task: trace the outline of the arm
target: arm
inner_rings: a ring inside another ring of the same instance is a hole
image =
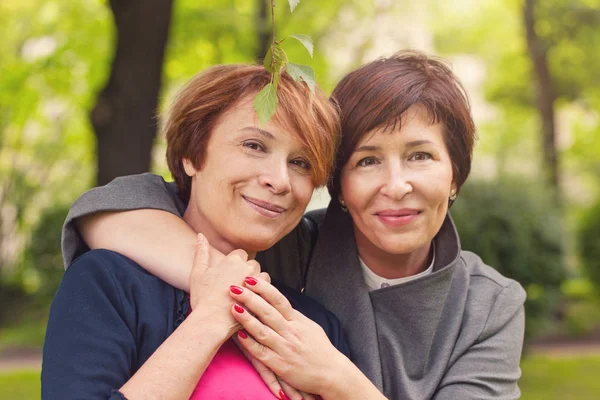
[[[257,358],[286,382],[303,391],[320,395],[324,399],[386,399],[383,395],[353,363],[340,350],[347,349],[343,337],[328,337],[322,327],[293,308],[285,296],[272,285],[262,280],[246,279],[243,292],[230,294],[237,302],[244,305],[251,313],[232,307],[231,311],[236,319],[250,335],[238,333],[237,340],[253,357]],[[337,330],[338,336],[342,330]]]
[[[196,234],[190,226],[181,218],[171,213],[159,210],[149,209],[120,212],[106,212],[96,213],[82,217],[76,220],[76,224],[85,243],[92,249],[106,248],[122,254],[133,260],[144,267],[147,271],[179,289],[189,292],[189,275],[192,268],[194,251],[196,244]]]
[[[434,400],[467,399],[479,400],[492,399],[518,399],[520,395],[518,380],[521,374],[519,366],[524,334],[524,308],[525,292],[518,283],[512,282],[498,294],[490,313],[487,323],[477,341],[450,366],[433,398]]]
[[[137,310],[128,312],[123,299],[127,290],[126,280],[117,278],[105,264],[111,262],[94,253],[82,258],[68,270],[52,305],[44,350],[44,362],[42,374],[43,398],[108,398],[153,399],[172,399],[189,397],[202,374],[223,342],[238,328],[229,312],[232,302],[226,294],[230,282],[241,281],[247,273],[256,273],[257,267],[254,262],[246,262],[238,252],[232,253],[216,266],[208,269],[208,243],[199,246],[192,278],[192,313],[158,348],[132,377],[139,358],[139,336],[145,332],[138,332]],[[202,286],[201,292],[193,289]],[[114,268],[122,271],[122,265]]]
[[[116,251],[144,266],[150,272],[176,287],[188,291],[189,287],[189,273],[191,269],[195,243],[195,232],[180,218],[186,206],[178,197],[172,184],[167,184],[160,176],[151,174],[142,174],[117,178],[107,185],[89,190],[79,197],[71,207],[63,228],[62,237],[63,257],[66,269],[75,258],[92,248],[104,248]]]

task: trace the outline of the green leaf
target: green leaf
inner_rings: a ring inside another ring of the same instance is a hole
[[[270,46],[268,51],[264,59],[263,65],[268,72],[275,73],[279,73],[281,69],[287,64],[288,60],[287,55],[278,42]]]
[[[275,113],[278,102],[277,93],[276,94],[277,88],[273,83],[269,83],[255,96],[254,103],[254,107],[257,114],[259,118],[260,124],[263,125],[267,123]]]
[[[300,0],[288,0],[288,1],[290,8],[291,12],[293,12],[298,4],[299,4]]]
[[[308,86],[310,90],[314,93],[316,84],[315,75],[313,70],[310,66],[291,63],[287,63],[286,69],[288,73],[294,80],[299,81],[304,81]]]
[[[301,42],[304,47],[306,48],[312,58],[313,54],[314,48],[313,42],[311,37],[307,35],[297,34],[289,36]]]

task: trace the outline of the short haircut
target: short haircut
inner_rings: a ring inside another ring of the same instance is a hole
[[[419,105],[426,109],[431,124],[442,123],[444,130],[444,139],[452,162],[453,178],[459,190],[467,178],[471,169],[472,155],[476,133],[466,92],[458,79],[445,62],[416,51],[401,51],[388,58],[383,58],[369,63],[350,73],[343,78],[334,90],[332,97],[339,106],[341,115],[342,137],[336,160],[336,165],[333,178],[328,186],[334,200],[340,192],[340,177],[341,171],[359,142],[366,134],[377,128],[399,129],[402,121],[402,117],[411,106]]]
[[[191,159],[196,169],[201,169],[205,154],[207,144],[213,129],[223,114],[240,101],[253,98],[261,89],[271,81],[271,74],[261,66],[240,64],[214,66],[198,73],[182,88],[172,103],[163,126],[163,131],[167,141],[167,163],[178,188],[180,197],[187,202],[191,192],[191,179],[185,172],[183,165],[183,158]],[[336,147],[340,135],[339,114],[336,106],[317,88],[316,93],[312,93],[304,82],[295,82],[285,71],[280,77],[277,92],[279,102],[273,120],[291,134],[307,149],[306,154],[311,167],[311,177],[316,187],[326,185],[334,165]]]

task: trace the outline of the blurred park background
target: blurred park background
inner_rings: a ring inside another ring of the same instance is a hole
[[[473,250],[504,274],[521,282],[527,291],[527,345],[523,361],[522,399],[600,399],[600,260],[600,0],[302,0],[292,15],[285,0],[276,0],[277,37],[297,33],[312,35],[316,51],[312,60],[299,44],[285,42],[290,60],[314,67],[318,82],[329,94],[341,76],[363,63],[405,48],[416,48],[448,59],[470,94],[479,134],[472,174],[452,210],[465,249]],[[156,135],[158,121],[154,117],[177,88],[199,70],[218,63],[252,62],[263,57],[270,39],[270,10],[266,0],[2,0],[0,7],[0,265],[0,399],[39,399],[39,367],[48,307],[63,273],[60,245],[61,226],[70,204],[84,190],[120,175],[152,171],[169,178],[164,156],[164,140]],[[327,194],[317,192],[312,208],[327,203]]]

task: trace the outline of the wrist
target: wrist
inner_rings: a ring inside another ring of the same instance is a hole
[[[350,360],[341,353],[337,353],[336,357],[334,357],[330,368],[328,368],[326,376],[326,385],[319,394],[324,400],[331,399],[338,399],[347,398],[348,393],[350,393],[349,388],[355,378],[354,376],[356,367],[354,365]]]
[[[183,322],[191,326],[197,331],[199,335],[212,337],[221,342],[221,344],[228,340],[239,328],[237,322],[231,318],[217,318],[206,310],[201,307],[193,310]]]

